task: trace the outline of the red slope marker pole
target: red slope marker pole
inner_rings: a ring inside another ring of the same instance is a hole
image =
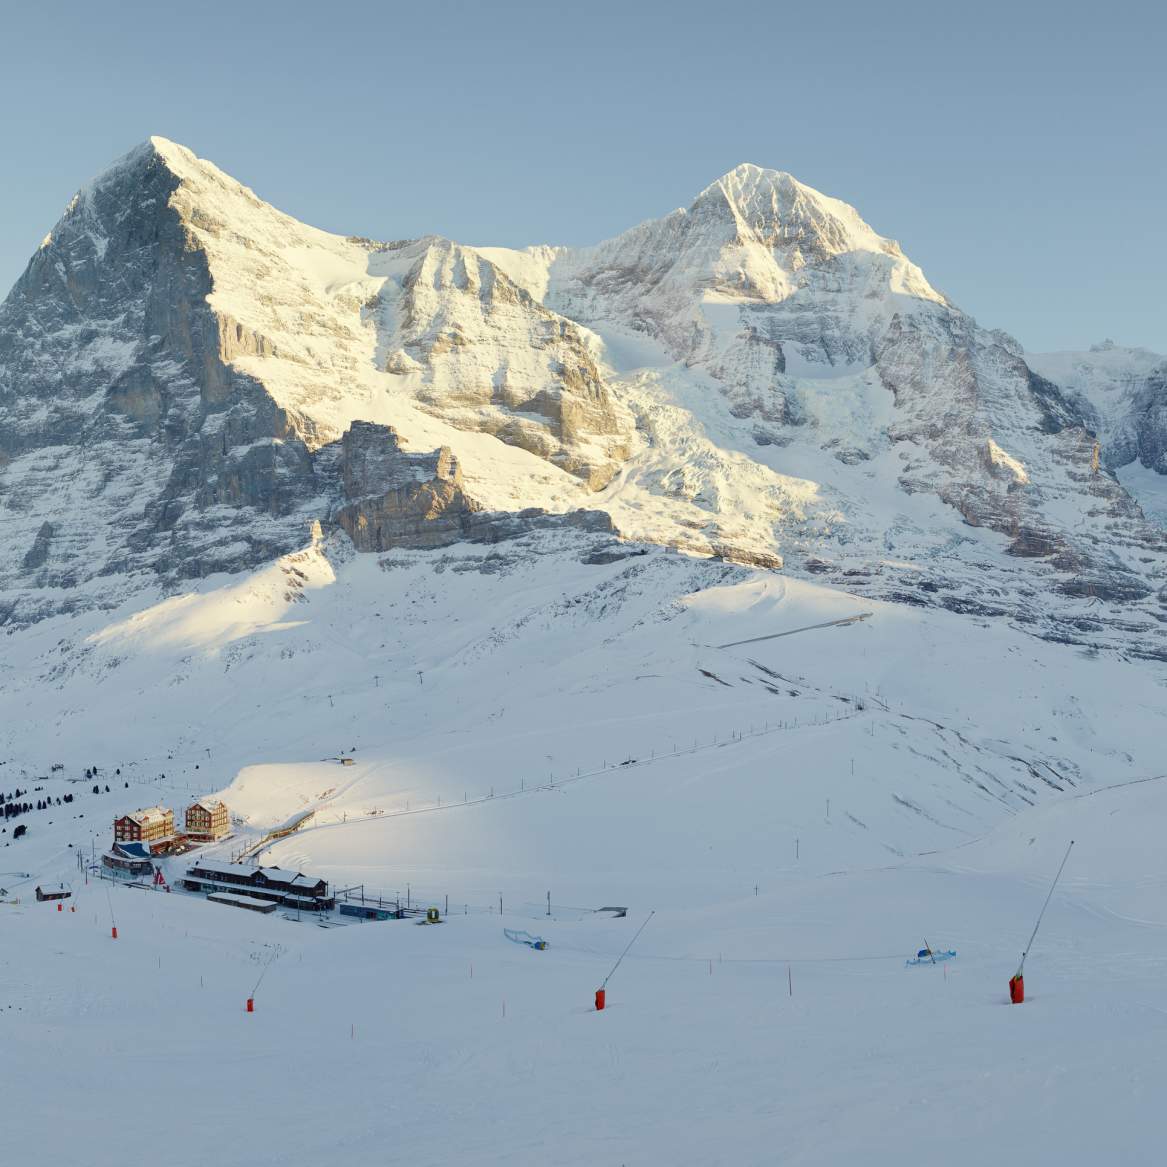
[[[1025,960],[1031,948],[1049,903],[1059,881],[1075,841],[1071,840],[1038,917],[1028,943],[1021,956],[1021,960],[1017,971],[1009,982],[1010,999],[1012,1004],[1024,1003],[1024,983],[1023,972]]]

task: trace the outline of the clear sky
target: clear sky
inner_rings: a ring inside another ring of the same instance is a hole
[[[0,286],[7,290],[76,187],[152,132],[174,139],[209,158],[286,212],[322,228],[388,239],[440,233],[471,244],[590,243],[689,202],[700,189],[742,160],[775,167],[854,205],[876,230],[899,240],[935,284],[987,326],[1006,328],[1032,350],[1085,347],[1105,337],[1167,353],[1167,215],[1167,82],[1163,48],[1167,19],[1158,3],[855,2],[527,2],[185,0],[58,1],[0,0]]]

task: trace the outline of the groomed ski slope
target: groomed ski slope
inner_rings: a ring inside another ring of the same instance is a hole
[[[67,777],[92,764],[124,771],[107,796],[53,776],[45,789],[78,792],[74,805],[23,817],[30,835],[0,850],[0,882],[19,903],[0,904],[0,1046],[13,1162],[118,1164],[143,1137],[172,1164],[824,1164],[997,1161],[1145,1163],[1155,1152],[1149,1114],[1163,1076],[1165,873],[1158,837],[1167,784],[1156,779],[1164,711],[1162,680],[1151,667],[1035,640],[1006,624],[862,601],[837,591],[659,551],[601,564],[583,562],[596,548],[555,536],[490,547],[355,558],[320,544],[252,576],[209,579],[195,592],[97,619],[53,620],[7,639],[0,694],[1,788],[62,761]],[[108,840],[115,813],[218,790],[242,819],[224,854],[310,808],[314,818],[261,859],[445,906],[451,914],[440,928],[393,921],[325,929],[173,895],[79,883],[74,853]],[[1027,966],[1027,1004],[1009,1007],[1006,986],[1069,837],[1077,844]],[[712,646],[866,611],[869,620],[724,651]],[[658,913],[609,985],[607,1011],[593,1012],[592,995],[649,911]],[[34,903],[33,885],[71,878],[77,912]],[[925,940],[960,953],[943,967],[903,967]],[[504,925],[548,938],[542,953],[506,941]],[[611,903],[629,907],[625,920],[588,912]]]
[[[13,1107],[5,1138],[12,1161],[116,1163],[122,1158],[115,1132],[148,1116],[173,1163],[273,1164],[377,1163],[894,1164],[927,1153],[964,1166],[1016,1156],[1034,1162],[1137,1164],[1153,1159],[1153,1112],[1164,1069],[1164,914],[1147,914],[1124,839],[1164,809],[1163,786],[1131,787],[1024,817],[1047,858],[1070,829],[1079,837],[1066,888],[1055,896],[1027,970],[1027,1003],[1006,1005],[1005,983],[1045,890],[1025,841],[1001,831],[981,846],[905,866],[783,881],[778,888],[700,908],[660,911],[609,987],[607,1011],[590,1012],[591,994],[644,914],[636,908],[626,921],[537,920],[552,947],[540,954],[505,941],[498,917],[468,916],[431,929],[400,922],[324,930],[163,894],[115,892],[119,940],[110,941],[104,892],[82,888],[76,915],[26,903],[4,915],[5,1079]],[[936,969],[903,967],[924,923],[961,955]],[[190,1133],[192,1106],[216,1131],[213,1149]],[[272,951],[280,954],[263,977],[252,1016],[242,1008]]]

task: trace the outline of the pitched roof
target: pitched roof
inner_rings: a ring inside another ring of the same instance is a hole
[[[150,807],[131,812],[121,817],[132,820],[140,825],[146,822],[159,818],[163,818],[173,813],[167,808],[155,805]]]
[[[285,883],[290,887],[312,888],[325,881],[320,877],[309,876],[291,869],[282,869],[277,866],[271,867],[262,867],[258,869],[269,881]]]
[[[220,874],[229,874],[233,876],[251,876],[258,869],[243,865],[201,859],[196,861],[188,871],[190,873],[200,871],[209,875]]]
[[[225,808],[225,804],[221,799],[213,798],[200,799],[190,804],[188,810],[200,808],[211,813],[220,808]]]
[[[139,859],[151,859],[152,855],[143,843],[137,842],[114,842],[111,851],[124,857]]]
[[[292,888],[314,888],[325,882],[322,877],[309,876],[290,869],[282,869],[277,866],[265,867],[253,867],[210,860],[199,860],[187,872],[197,878],[196,872],[201,872],[207,876],[228,873],[236,877],[240,876],[249,877],[258,875],[268,882],[282,884]]]

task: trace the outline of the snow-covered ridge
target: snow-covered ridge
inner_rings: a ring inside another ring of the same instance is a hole
[[[1135,464],[1167,476],[1167,357],[1141,348],[1126,348],[1107,340],[1083,352],[1026,354],[1027,363],[1043,376],[1059,385],[1081,411],[1100,440],[1100,454],[1106,466],[1115,470]]]
[[[709,295],[742,296],[768,301],[783,299],[797,287],[797,275],[803,268],[853,252],[888,258],[889,286],[895,292],[945,304],[944,297],[931,288],[917,267],[906,260],[897,243],[877,235],[851,205],[817,191],[784,172],[742,164],[702,190],[690,208],[676,211],[661,223],[685,239],[689,274],[707,286]],[[657,224],[647,224],[604,246],[606,255],[641,232],[651,236]],[[702,260],[710,265],[702,272]]]
[[[1164,585],[1164,542],[1118,482],[1100,411],[1002,334],[983,330],[936,291],[896,244],[873,231],[852,207],[777,171],[743,164],[706,187],[689,206],[590,248],[477,249],[436,237],[386,243],[332,234],[299,223],[184,147],[153,137],[81,190],[0,311],[0,532],[13,549],[0,573],[8,615],[102,601],[103,580],[152,570],[173,579],[256,564],[302,543],[311,520],[334,520],[343,503],[340,439],[356,421],[392,428],[402,451],[428,456],[447,449],[470,507],[490,511],[602,509],[627,537],[819,574],[903,600],[1019,617],[1053,634],[1132,637],[1144,652],[1160,638],[1157,595]],[[1158,422],[1133,421],[1146,449]]]

